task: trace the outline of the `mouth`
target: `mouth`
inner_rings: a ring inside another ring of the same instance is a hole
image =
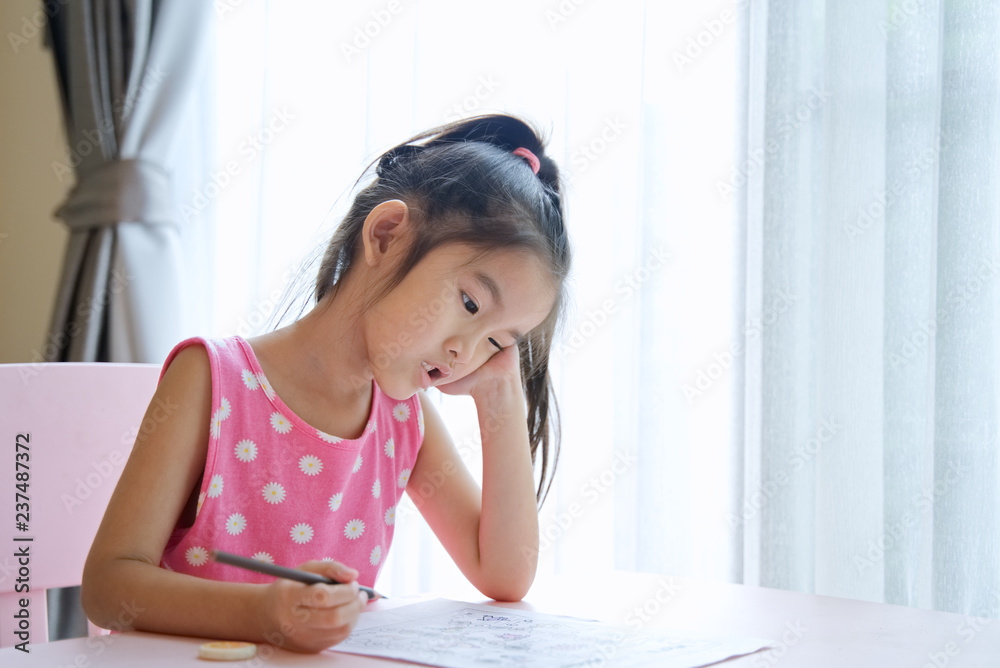
[[[441,380],[447,379],[451,374],[450,368],[444,365],[439,365],[427,362],[422,362],[421,365],[431,384]]]

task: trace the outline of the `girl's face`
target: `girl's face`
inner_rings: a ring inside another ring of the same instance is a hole
[[[449,244],[429,252],[391,292],[364,314],[363,320],[368,359],[375,379],[382,391],[396,400],[405,399],[419,390],[456,381],[472,373],[502,348],[515,345],[521,337],[542,323],[553,307],[557,288],[550,274],[533,254],[521,251],[497,251],[484,254],[465,244]]]

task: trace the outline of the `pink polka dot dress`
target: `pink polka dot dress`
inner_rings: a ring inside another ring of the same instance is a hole
[[[374,381],[371,412],[362,437],[351,440],[320,432],[293,413],[272,390],[251,348],[243,338],[211,339],[196,337],[177,344],[164,363],[163,372],[181,349],[194,344],[205,345],[210,360],[212,381],[212,409],[208,448],[195,523],[189,528],[175,528],[159,564],[166,569],[216,580],[259,583],[273,582],[272,577],[213,562],[209,552],[215,549],[291,567],[310,560],[336,560],[360,571],[359,583],[373,587],[392,539],[396,507],[407,484],[423,439],[423,417],[418,396],[398,402],[383,394]]]

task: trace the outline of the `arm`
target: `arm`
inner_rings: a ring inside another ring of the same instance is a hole
[[[204,471],[212,390],[209,362],[204,347],[192,346],[180,351],[164,374],[145,417],[132,452],[110,502],[87,559],[83,576],[82,602],[89,618],[98,626],[268,642],[299,651],[318,651],[347,637],[364,603],[355,583],[335,586],[309,585],[282,580],[266,585],[214,581],[164,570],[158,566],[167,541]],[[309,562],[308,569],[345,581],[356,579],[357,572],[345,567],[327,568],[318,562]],[[153,417],[153,408],[158,405],[177,406],[165,416]]]
[[[471,393],[476,403],[483,444],[483,486],[481,491],[459,456],[436,409],[421,395],[425,426],[424,441],[406,491],[464,575],[486,596],[499,600],[520,600],[528,592],[535,575],[539,542],[537,509],[527,429],[526,410],[519,375],[506,373],[492,383],[479,382]],[[512,346],[490,360],[490,364],[517,365],[516,347]]]

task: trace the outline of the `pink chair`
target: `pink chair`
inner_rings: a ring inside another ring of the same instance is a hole
[[[0,550],[0,647],[11,647],[28,640],[30,645],[48,641],[46,589],[80,585],[84,563],[106,507],[128,457],[158,380],[159,364],[54,363],[0,365]],[[23,634],[26,626],[30,639]]]

